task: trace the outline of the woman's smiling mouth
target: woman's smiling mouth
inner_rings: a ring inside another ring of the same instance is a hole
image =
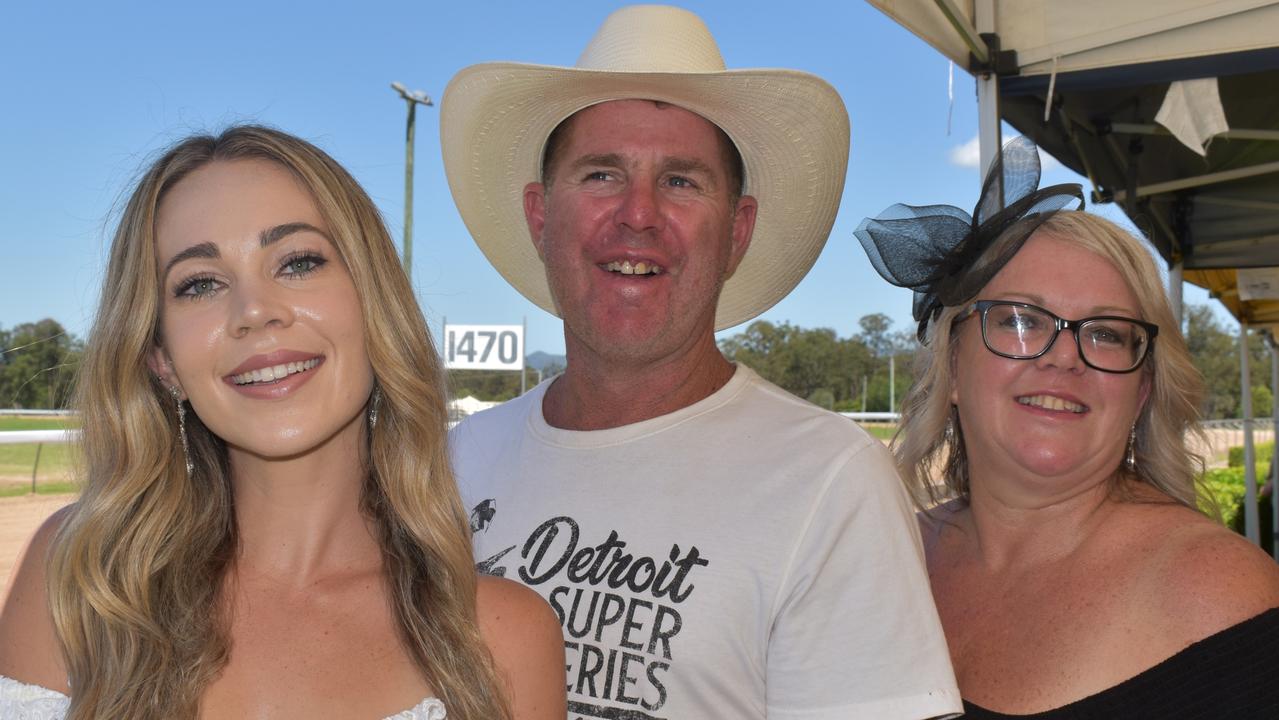
[[[1086,405],[1076,403],[1051,395],[1040,394],[1036,395],[1020,396],[1014,399],[1020,404],[1055,411],[1067,411],[1071,413],[1080,414],[1089,410]]]
[[[289,362],[261,368],[230,376],[231,381],[236,385],[263,384],[276,382],[290,375],[305,372],[317,366],[322,361],[323,357],[316,357],[304,361],[296,362]]]

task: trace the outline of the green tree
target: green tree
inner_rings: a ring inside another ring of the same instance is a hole
[[[82,343],[69,333],[55,320],[46,319],[33,323],[18,324],[9,330],[0,330],[0,408],[54,409],[67,407],[71,388],[83,348]]]
[[[1224,330],[1214,315],[1211,306],[1191,304],[1185,306],[1186,340],[1191,355],[1205,382],[1205,396],[1202,410],[1205,418],[1231,418],[1238,404],[1239,368],[1235,338]]]
[[[448,380],[452,397],[457,398],[472,396],[480,400],[501,402],[512,399],[520,395],[521,388],[520,373],[515,371],[456,370],[448,370]],[[537,370],[527,366],[524,370],[526,388],[531,388],[538,383]]]
[[[872,350],[874,359],[872,372],[868,374],[866,406],[867,411],[899,411],[901,402],[912,383],[913,358],[919,346],[915,334],[910,330],[892,331],[892,319],[879,313],[862,317],[859,322],[862,331],[859,337],[866,346]],[[894,390],[890,393],[890,378]]]
[[[891,333],[892,319],[881,312],[861,317],[858,322],[861,329],[860,338],[876,357],[887,358],[895,348],[895,339]]]
[[[807,400],[817,406],[830,410],[834,408],[834,395],[832,391],[826,388],[822,388],[815,391],[807,397]]]
[[[1254,417],[1265,417],[1270,415],[1273,410],[1273,396],[1271,390],[1266,386],[1254,384],[1252,388],[1252,409]]]
[[[720,341],[721,350],[729,359],[749,366],[765,378],[794,394],[822,406],[837,409],[852,409],[859,406],[862,377],[872,375],[876,363],[872,353],[860,338],[839,338],[834,330],[827,328],[805,329],[786,323],[778,325],[762,320],[753,323],[742,332]]]
[[[1194,363],[1204,377],[1205,397],[1202,412],[1206,419],[1236,418],[1242,416],[1239,345],[1237,328],[1222,326],[1209,305],[1190,304],[1185,307],[1185,338]],[[1248,340],[1251,371],[1251,390],[1254,416],[1266,416],[1271,412],[1269,383],[1271,362],[1269,352],[1260,333],[1251,333]]]
[[[839,338],[834,331],[826,328],[804,329],[787,324],[775,325],[762,321],[752,324],[745,332],[724,341],[721,346],[726,356],[755,368],[763,376],[798,396],[809,398],[819,405],[828,398],[821,391],[828,390],[834,399],[833,408],[841,410],[858,410],[864,405],[868,410],[889,410],[889,358],[896,358],[898,398],[903,396],[910,383],[910,360],[915,344],[909,333],[893,333],[891,319],[879,314],[864,317],[860,323],[863,332],[854,338]],[[864,379],[867,397],[863,398]]]

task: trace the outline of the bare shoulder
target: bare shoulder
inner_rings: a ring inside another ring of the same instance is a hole
[[[478,581],[477,596],[477,614],[481,632],[500,673],[508,684],[513,715],[516,720],[562,720],[567,713],[566,704],[563,637],[558,619],[543,598],[531,589],[512,581],[481,575]]]
[[[542,640],[549,643],[552,639],[562,649],[562,637],[559,622],[550,607],[542,597],[528,587],[513,581],[480,574],[477,589],[477,613],[482,632],[487,636],[491,634],[504,637],[518,635],[524,640]]]
[[[1162,624],[1185,633],[1188,643],[1204,638],[1279,605],[1279,564],[1246,539],[1207,518],[1187,510],[1179,510],[1178,521],[1163,533],[1159,547],[1152,554],[1148,581],[1154,584],[1151,597],[1158,599],[1151,609],[1161,615]]]
[[[74,506],[68,506],[55,512],[38,529],[17,558],[7,591],[0,605],[0,674],[25,683],[34,684],[65,693],[69,692],[66,673],[49,606],[46,584],[48,557],[54,538]]]

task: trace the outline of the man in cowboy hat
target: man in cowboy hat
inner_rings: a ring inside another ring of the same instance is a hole
[[[570,718],[926,718],[961,710],[908,501],[885,449],[850,422],[796,399],[720,355],[713,332],[751,319],[785,296],[812,266],[831,228],[841,195],[848,153],[848,120],[839,94],[817,77],[786,70],[726,71],[715,42],[699,18],[675,7],[622,8],[607,19],[574,69],[492,62],[464,69],[449,83],[440,110],[445,167],[457,206],[480,248],[514,288],[564,321],[568,370],[520,398],[467,420],[451,436],[458,478],[472,515],[479,569],[517,579],[542,593],[564,628]]]

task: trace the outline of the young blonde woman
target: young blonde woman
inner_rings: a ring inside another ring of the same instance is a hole
[[[413,293],[374,205],[348,173],[315,146],[272,129],[243,126],[178,143],[146,170],[122,214],[78,386],[86,477],[82,498],[43,525],[20,560],[0,620],[0,716],[67,718],[367,718],[560,720],[565,716],[562,641],[555,617],[535,594],[507,581],[475,577],[468,528],[447,461],[445,400],[440,368]]]

